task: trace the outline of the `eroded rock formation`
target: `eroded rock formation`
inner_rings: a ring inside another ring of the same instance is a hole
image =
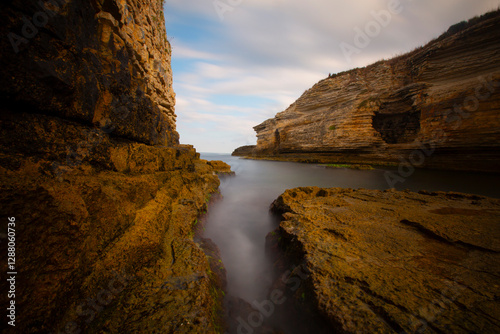
[[[298,299],[307,299],[329,320],[334,329],[342,333],[495,333],[500,330],[500,307],[498,278],[500,274],[500,231],[499,226],[500,200],[478,196],[455,193],[406,192],[307,187],[287,190],[272,204],[272,210],[284,216],[275,238],[295,263],[304,263],[308,276],[295,294]]]
[[[454,26],[449,31],[430,43],[407,54],[363,68],[337,74],[320,81],[283,112],[255,127],[258,139],[255,151],[256,155],[304,161],[371,163],[408,163],[412,152],[425,150],[425,157],[410,161],[414,166],[453,169],[499,171],[500,165],[500,10]]]
[[[210,269],[210,262],[201,247],[210,243],[193,238],[199,215],[204,211],[211,194],[217,191],[219,181],[212,166],[203,161],[192,147],[179,145],[175,122],[169,43],[165,32],[162,0],[79,0],[21,1],[13,0],[0,3],[1,28],[0,81],[0,185],[1,234],[7,235],[7,217],[16,217],[16,298],[8,297],[9,283],[3,279],[0,285],[2,310],[15,299],[15,327],[8,326],[7,333],[148,333],[215,332],[219,324],[220,282]],[[0,242],[1,254],[7,254],[7,244],[3,238]],[[4,257],[1,262],[3,273],[9,271]]]

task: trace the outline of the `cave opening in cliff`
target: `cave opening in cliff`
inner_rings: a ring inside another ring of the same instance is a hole
[[[372,125],[375,130],[380,133],[381,137],[386,143],[391,144],[409,143],[415,140],[420,130],[420,118],[421,114],[419,110],[412,110],[411,112],[389,113],[385,113],[382,109],[378,112],[376,112],[372,119]]]

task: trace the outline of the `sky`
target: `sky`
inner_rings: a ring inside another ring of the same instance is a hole
[[[284,110],[317,82],[331,74],[363,66],[407,52],[428,42],[447,30],[451,25],[500,7],[500,0],[270,0],[165,0],[165,12],[167,35],[172,45],[172,66],[176,103],[177,125],[181,143],[194,145],[198,152],[215,153],[231,153],[236,147],[256,144],[256,137],[253,127]]]

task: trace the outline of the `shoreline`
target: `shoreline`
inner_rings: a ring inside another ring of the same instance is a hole
[[[347,165],[353,166],[353,169],[364,169],[362,168],[355,168],[361,166],[369,166],[376,170],[377,167],[384,168],[397,168],[403,165],[399,162],[394,161],[366,160],[362,159],[358,160],[342,159],[323,157],[318,157],[313,155],[308,157],[307,155],[301,156],[282,156],[284,155],[276,156],[265,156],[243,155],[231,155],[242,159],[253,160],[304,163],[322,165],[345,165],[338,168],[351,168]],[[473,173],[480,173],[496,175],[500,175],[500,171],[492,169],[492,170],[473,169],[465,168],[450,168],[450,166],[443,167],[435,166],[425,166],[421,167],[417,166],[413,166],[413,168],[421,170],[442,171],[464,172]]]

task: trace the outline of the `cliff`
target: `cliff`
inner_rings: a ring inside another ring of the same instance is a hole
[[[500,10],[451,27],[445,34],[424,46],[404,55],[388,60],[380,61],[365,68],[360,68],[334,75],[322,80],[309,89],[295,102],[284,111],[254,127],[258,138],[255,154],[259,156],[308,161],[343,162],[386,164],[411,164],[417,167],[495,171],[500,170]]]
[[[347,333],[497,333],[500,326],[500,309],[498,277],[500,268],[500,250],[498,222],[500,211],[500,200],[478,196],[455,193],[402,192],[378,190],[305,187],[285,191],[272,205],[272,210],[283,215],[279,229],[268,236],[269,244],[277,243],[295,263],[301,263],[302,271],[306,273],[300,284],[288,285],[298,301],[322,313],[332,326],[332,332]]]
[[[192,147],[179,145],[175,119],[169,44],[164,27],[163,1],[127,0],[78,0],[26,1],[10,0],[1,3],[0,104],[0,211],[2,215],[0,252],[10,256],[1,260],[3,273],[15,272],[13,281],[2,280],[0,284],[2,310],[15,305],[8,313],[12,322],[5,333],[92,333],[215,332],[219,325],[220,281],[209,267],[213,259],[205,254],[202,246],[210,243],[195,234],[199,217],[206,208],[211,194],[217,191],[219,181],[212,166],[203,161]],[[216,255],[213,244],[207,252]]]

